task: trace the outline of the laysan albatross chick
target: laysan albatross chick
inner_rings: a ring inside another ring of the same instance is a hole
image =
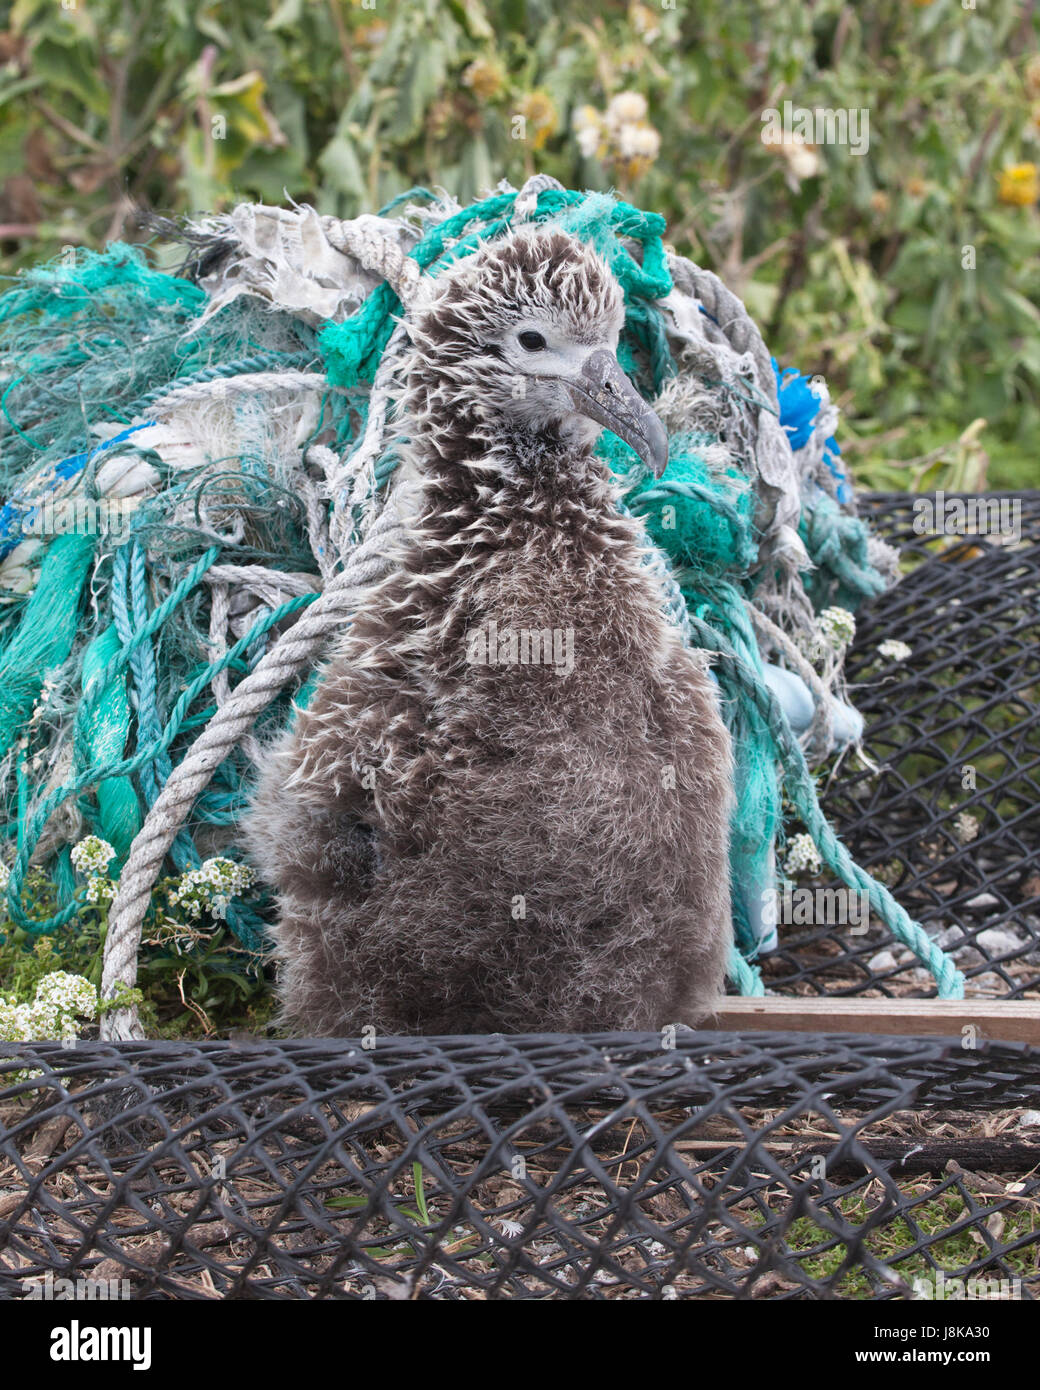
[[[591,451],[603,426],[627,441],[658,476],[667,463],[667,436],[615,358],[624,312],[620,288],[599,255],[562,230],[527,227],[488,244],[440,274],[411,313],[400,418],[410,472],[421,480],[421,502],[394,572],[367,593],[327,663],[311,702],[268,755],[246,826],[256,867],[279,894],[276,945],[284,1026],[307,1035],[644,1030],[704,1019],[720,994],[731,936],[727,847],[732,785],[731,753],[714,683],[663,615],[660,587],[642,562],[640,526],[617,512],[611,471]]]

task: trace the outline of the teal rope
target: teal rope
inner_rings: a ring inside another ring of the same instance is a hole
[[[132,417],[145,413],[150,406],[180,388],[249,373],[261,372],[274,368],[285,370],[302,368],[314,361],[314,354],[306,352],[286,352],[271,350],[234,360],[230,362],[210,366],[180,378],[174,378],[140,398],[126,409],[127,416]]]
[[[20,428],[11,415],[7,403],[8,396],[25,378],[19,377],[10,382],[0,398],[0,410],[7,422],[18,437],[35,450],[43,450],[46,446],[34,439]]]
[[[735,565],[738,574],[746,574],[758,559],[758,549],[752,531],[750,519],[742,516],[728,499],[708,487],[689,481],[670,480],[665,478],[630,498],[628,505],[633,514],[642,516],[656,503],[668,503],[675,497],[699,501],[708,506],[726,520],[733,534]]]
[[[92,706],[112,682],[129,664],[137,648],[155,634],[189,593],[197,586],[206,572],[219,558],[220,547],[210,547],[199,559],[142,626],[135,631],[130,639],[105,667],[86,684],[77,712],[77,740],[81,738]]]
[[[745,958],[737,946],[732,944],[727,967],[727,975],[737,986],[741,995],[745,997],[764,997],[765,991],[760,971]]]
[[[149,615],[148,580],[143,547],[136,538],[117,552],[113,569],[112,602],[113,618],[123,646],[129,643],[135,631],[147,623]],[[155,742],[163,731],[159,708],[157,664],[151,638],[136,646],[130,663],[137,697],[137,744]],[[163,751],[140,771],[141,789],[148,807],[155,803],[174,766],[168,752]],[[179,832],[170,851],[179,870],[197,866],[199,859],[189,834],[183,828]],[[130,606],[128,610],[126,599],[127,585],[130,591]]]
[[[31,851],[49,817],[69,797],[108,778],[132,775],[155,760],[158,755],[168,750],[180,731],[192,703],[218,673],[243,655],[249,646],[279,622],[314,601],[319,595],[308,593],[293,598],[267,613],[222,656],[205,666],[182,692],[160,737],[131,756],[105,766],[87,770],[44,798],[27,817],[20,813],[20,821],[26,824],[26,832],[12,867],[7,892],[8,908],[11,918],[32,935],[49,933],[68,923],[82,905],[80,899],[75,900],[49,919],[38,921],[28,917],[20,900]]]
[[[882,885],[860,868],[830,826],[818,802],[815,786],[800,745],[794,737],[781,708],[772,693],[738,657],[726,639],[710,625],[691,614],[689,624],[698,644],[716,654],[715,670],[730,692],[747,700],[763,718],[777,747],[790,799],[817,846],[825,863],[847,886],[867,894],[871,907],[895,936],[925,964],[936,980],[940,999],[963,999],[965,980],[950,956],[940,949]]]

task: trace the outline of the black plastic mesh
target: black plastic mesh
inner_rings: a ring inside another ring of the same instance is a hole
[[[25,1298],[40,1279],[92,1279],[123,1295],[149,1298],[905,1298],[922,1279],[926,1296],[951,1296],[950,1279],[985,1279],[975,1292],[1034,1298],[1040,1285],[1040,1128],[1024,1128],[1020,1111],[1040,1096],[1040,1055],[1006,1044],[970,1050],[936,1040],[680,1032],[675,1039],[635,1036],[380,1040],[375,1050],[341,1042],[1,1046],[0,1117],[0,1298]],[[868,498],[874,523],[918,561],[901,585],[863,612],[848,668],[879,775],[844,760],[831,777],[824,802],[857,859],[884,877],[904,905],[955,954],[975,993],[1020,996],[1040,984],[1040,940],[1039,493],[1021,497],[1023,541],[1017,548],[930,540],[914,533],[912,497]],[[786,926],[765,971],[770,986],[797,993],[932,993],[930,982],[881,935]],[[906,662],[876,664],[877,644],[894,637],[912,647]],[[972,764],[976,787],[962,786],[962,767]]]
[[[657,1034],[382,1040],[372,1052],[345,1042],[145,1044],[22,1047],[0,1069],[0,1297],[23,1297],[40,1278],[113,1280],[130,1297],[480,1298],[908,1297],[915,1279],[985,1278],[990,1295],[1032,1298],[1040,1288],[1039,1143],[1015,1124],[1014,1109],[1038,1094],[1040,1057],[1012,1044],[968,1050],[936,1040],[765,1035],[749,1038],[681,1031],[671,1048]]]
[[[1000,496],[1020,504],[1021,541],[1012,547],[972,538],[935,537],[914,532],[915,497],[899,493],[868,498],[863,509],[879,533],[898,545],[913,568],[896,587],[862,610],[847,666],[852,700],[866,717],[865,751],[880,770],[877,774],[847,755],[825,778],[824,807],[858,862],[888,884],[898,901],[951,953],[968,979],[968,995],[996,997],[1035,996],[1040,985],[1040,492]],[[934,983],[917,961],[876,926],[867,935],[851,936],[846,928],[787,926],[780,931],[780,950],[762,963],[768,987],[786,993],[933,995]],[[912,649],[906,661],[881,660],[877,648],[887,639],[899,639]]]

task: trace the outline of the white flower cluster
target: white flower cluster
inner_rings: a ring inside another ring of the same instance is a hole
[[[90,835],[76,843],[71,852],[71,859],[74,866],[84,876],[107,873],[108,864],[115,856],[116,851],[110,843],[95,835]]]
[[[814,875],[820,872],[822,864],[818,851],[810,835],[802,833],[793,837],[788,843],[788,850],[784,863],[784,871],[791,876],[804,872]]]
[[[252,869],[224,857],[207,859],[199,868],[183,874],[177,886],[169,895],[170,904],[181,906],[188,917],[197,921],[206,910],[217,918],[224,919],[230,899],[245,892],[253,884],[255,877]]]
[[[823,610],[816,618],[814,630],[810,633],[798,634],[797,644],[812,662],[821,662],[834,652],[841,653],[855,636],[856,626],[854,615],[850,611],[838,606],[832,606]]]
[[[624,91],[614,97],[603,112],[588,104],[576,112],[573,122],[576,139],[583,156],[604,158],[630,166],[634,173],[642,172],[657,158],[661,143],[660,133],[647,121],[648,105],[645,97],[636,91]]]
[[[115,894],[115,885],[109,878],[99,875],[92,875],[87,881],[87,900],[94,905],[108,905],[113,901]]]
[[[971,843],[977,838],[980,828],[979,820],[969,812],[961,812],[955,818],[953,824],[954,832],[958,840],[963,844]]]
[[[888,639],[878,645],[877,650],[883,658],[897,662],[906,661],[912,654],[912,648],[904,642],[894,639]]]
[[[837,648],[844,648],[854,639],[856,631],[856,623],[854,615],[848,610],[839,606],[832,606],[825,609],[818,615],[817,625],[821,638],[831,646]]]
[[[0,861],[0,892],[5,892],[9,883],[10,875],[10,867]]]
[[[17,1003],[13,996],[0,997],[0,1041],[29,1041],[52,1039],[68,1042],[77,1037],[78,1019],[91,1019],[96,1016],[98,1005],[97,992],[92,983],[84,977],[60,970],[49,973],[38,982],[32,1004]]]
[[[96,835],[90,835],[76,843],[71,852],[71,859],[75,868],[87,878],[86,901],[96,906],[106,906],[114,900],[116,886],[108,876],[108,867],[117,852],[110,843]]]

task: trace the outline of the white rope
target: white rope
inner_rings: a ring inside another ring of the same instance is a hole
[[[314,663],[328,637],[340,630],[355,608],[360,590],[386,573],[391,563],[388,552],[402,528],[392,507],[387,507],[372,529],[372,534],[352,553],[344,569],[240,683],[210,721],[181,763],[174,769],[133,842],[111,909],[104,956],[101,995],[110,1000],[122,989],[135,987],[142,925],[165,856],[194,803],[222,762],[252,727],[254,721],[289,680]],[[135,1008],[119,1008],[102,1015],[101,1034],[105,1040],[125,1040],[145,1036]]]
[[[537,174],[529,177],[522,186],[514,202],[513,211],[513,220],[522,222],[529,220],[536,210],[538,198],[542,193],[552,189],[563,190],[563,185],[555,178],[547,174]]]
[[[320,587],[312,575],[275,570],[259,565],[218,564],[211,567],[205,577],[211,591],[209,636],[211,660],[219,660],[229,648],[228,635],[234,620],[231,595],[254,595],[259,601],[245,620],[240,614],[236,622],[252,625],[258,615],[257,608],[275,609],[288,598],[318,591]],[[211,685],[217,709],[221,709],[231,697],[230,678],[227,669],[223,668],[214,675]],[[261,746],[252,734],[245,734],[240,742],[246,757],[256,766],[261,762]]]
[[[215,661],[223,657],[227,650],[226,634],[230,615],[230,588],[228,583],[222,579],[214,580],[211,572],[206,575],[211,589],[209,635],[211,659]],[[217,707],[221,707],[230,695],[230,682],[227,670],[223,668],[214,675],[211,685]]]
[[[386,440],[388,420],[393,398],[394,378],[409,342],[405,323],[398,323],[391,336],[376,373],[370,398],[365,431],[356,448],[334,469],[327,473],[327,485],[332,503],[332,511],[329,526],[330,543],[335,552],[344,553],[349,550],[355,528],[354,509],[360,507],[366,519],[374,508],[376,489],[374,472]],[[362,520],[361,529],[366,530],[366,521]]]
[[[163,414],[167,409],[192,403],[224,398],[230,395],[285,390],[296,392],[307,390],[318,391],[334,390],[324,375],[317,373],[289,370],[288,371],[247,373],[175,387],[147,407],[147,415]]]
[[[322,218],[323,230],[328,241],[335,249],[354,258],[362,267],[388,282],[406,308],[414,297],[422,277],[422,271],[417,262],[405,253],[399,242],[376,230],[377,219],[359,219],[353,222],[344,222],[331,217]]]

